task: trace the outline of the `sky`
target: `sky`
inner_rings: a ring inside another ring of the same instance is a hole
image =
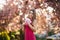
[[[5,4],[7,2],[4,0],[0,0],[0,4]]]
[[[4,0],[0,0],[0,11],[3,7],[3,5],[7,2]]]

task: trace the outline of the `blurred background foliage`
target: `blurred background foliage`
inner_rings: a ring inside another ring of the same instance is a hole
[[[59,28],[60,28],[60,25],[59,24],[60,24],[60,0],[4,0],[2,1],[3,3],[0,3],[0,5],[1,7],[0,7],[0,38],[1,40],[20,40],[20,39],[23,40],[24,39],[24,32],[22,31],[22,29],[21,29],[22,19],[21,18],[23,18],[25,14],[27,14],[32,8],[33,10],[40,9],[41,10],[46,8],[45,6],[46,4],[45,3],[47,3],[48,5],[47,7],[49,6],[49,7],[52,7],[54,10],[52,14],[54,14],[54,17],[53,18],[51,18],[51,20],[54,20],[54,21],[51,21],[52,23],[55,23],[55,26],[54,26],[55,29],[54,29],[54,31],[57,31],[55,33],[57,33],[60,32],[59,30],[60,30]],[[52,31],[50,31],[50,27],[46,27],[46,24],[44,20],[45,20],[45,17],[44,16],[39,16],[37,12],[36,16],[33,17],[36,17],[36,20],[38,21],[38,23],[36,23],[37,26],[36,27],[38,27],[39,30],[37,30],[38,34],[41,33],[42,28],[43,30],[45,29],[45,30],[47,30],[48,33],[48,35],[53,35],[51,34],[52,33]],[[39,26],[43,25],[42,27]],[[42,3],[42,6],[41,6]],[[50,26],[50,25],[47,25]],[[30,5],[32,5],[30,6]],[[44,11],[43,12],[44,13]],[[23,13],[23,15],[22,14]],[[39,18],[41,18],[39,19]],[[42,20],[42,19],[44,19]],[[55,21],[57,21],[55,22]],[[58,23],[56,24],[56,23]],[[7,30],[5,31],[5,30]],[[21,30],[19,31],[19,30]],[[20,34],[22,34],[20,35]],[[0,1],[1,2],[1,1]],[[40,8],[41,8],[41,9]],[[36,13],[36,12],[35,12]],[[35,14],[34,15],[35,15]],[[22,16],[21,15],[22,15]],[[40,22],[39,21],[40,21]],[[35,25],[35,24],[34,24]],[[45,28],[46,28],[46,29]],[[40,29],[41,29],[41,30]],[[49,29],[49,30],[48,29]],[[16,33],[17,33],[17,34]],[[54,33],[53,33],[54,34]],[[23,37],[22,37],[23,36]],[[20,38],[19,38],[20,37]]]

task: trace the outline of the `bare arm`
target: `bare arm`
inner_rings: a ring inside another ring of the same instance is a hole
[[[30,24],[28,24],[31,29],[35,32],[37,30]]]
[[[37,30],[29,23],[27,23],[31,29],[32,30],[35,32]],[[25,22],[21,25],[24,26],[26,23]]]

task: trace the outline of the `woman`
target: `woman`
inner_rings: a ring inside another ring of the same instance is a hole
[[[32,24],[33,16],[33,14],[31,12],[25,20],[24,30],[25,32],[25,40],[36,40],[35,36],[33,32],[35,31],[35,29]]]

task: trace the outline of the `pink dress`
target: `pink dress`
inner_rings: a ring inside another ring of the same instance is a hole
[[[32,30],[30,29],[28,24],[26,22],[24,30],[25,32],[25,38],[24,36],[25,40],[36,40],[35,36]]]

